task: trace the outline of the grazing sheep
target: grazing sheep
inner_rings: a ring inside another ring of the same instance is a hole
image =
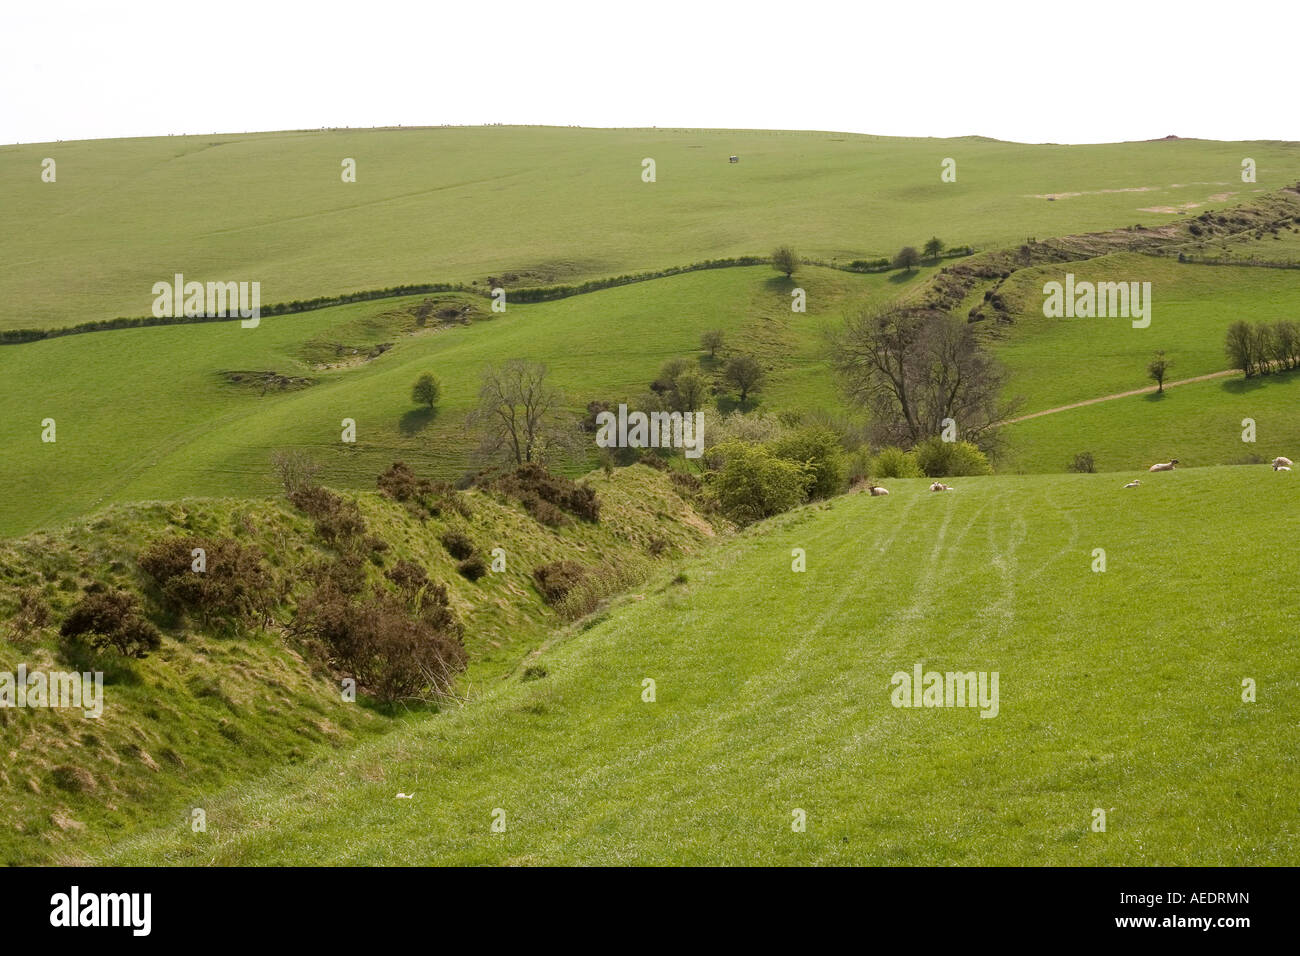
[[[1175,466],[1179,463],[1179,459],[1172,459],[1168,462],[1154,464],[1149,468],[1149,472],[1158,472],[1175,470]]]
[[[951,487],[945,484],[935,481],[930,487],[931,492],[948,491],[952,491]]]
[[[869,487],[870,496],[884,496],[889,494],[888,490],[882,487],[873,485]]]
[[[1125,488],[1136,488],[1141,484],[1140,479],[1136,479],[1123,486]]]
[[[1284,468],[1288,470],[1293,466],[1293,462],[1289,458],[1278,456],[1272,463],[1274,470],[1280,470]]]

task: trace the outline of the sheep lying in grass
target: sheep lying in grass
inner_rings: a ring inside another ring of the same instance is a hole
[[[1179,463],[1179,459],[1172,459],[1168,462],[1154,464],[1149,468],[1149,472],[1154,472],[1171,471],[1175,470],[1175,466]]]
[[[1141,484],[1140,479],[1136,479],[1128,483],[1123,486],[1125,488],[1136,488]]]
[[[951,487],[945,484],[935,481],[930,487],[931,492],[948,491],[954,490]]]
[[[1284,470],[1290,471],[1293,463],[1290,459],[1279,455],[1272,463],[1272,466],[1275,471]]]
[[[884,496],[889,494],[888,490],[879,486],[871,485],[868,489],[871,496]]]

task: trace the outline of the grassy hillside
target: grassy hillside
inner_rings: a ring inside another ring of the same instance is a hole
[[[285,631],[295,605],[310,588],[313,563],[328,556],[310,521],[280,500],[196,500],[116,507],[65,528],[6,542],[0,549],[0,671],[13,674],[20,663],[34,669],[106,671],[103,716],[89,720],[76,710],[0,708],[0,732],[7,755],[0,773],[0,862],[45,863],[76,859],[95,846],[164,819],[187,824],[203,793],[321,759],[322,755],[427,716],[427,707],[387,709],[342,700],[337,676],[300,640]],[[369,533],[388,543],[371,557],[369,574],[377,581],[400,560],[414,561],[449,589],[450,604],[463,623],[470,664],[457,690],[470,704],[511,673],[563,623],[539,595],[530,574],[535,567],[564,558],[598,570],[608,594],[638,583],[659,561],[697,552],[715,537],[715,530],[676,492],[665,474],[640,466],[588,478],[602,501],[601,521],[552,529],[540,525],[511,502],[481,491],[468,494],[473,516],[415,520],[403,507],[375,493],[359,496]],[[273,576],[289,593],[270,628],[232,636],[164,613],[136,558],[152,541],[173,535],[229,536],[260,551]],[[58,623],[90,582],[126,587],[145,597],[146,606],[165,628],[162,648],[142,661],[70,657],[57,636]],[[495,546],[505,549],[506,569],[472,583],[460,575],[438,536],[450,527],[464,531],[485,557]],[[52,623],[28,639],[18,639],[8,627],[21,590],[36,587],[53,610]]]
[[[1162,349],[1173,363],[1169,380],[1188,378],[1228,369],[1230,363],[1224,352],[1225,329],[1234,321],[1269,322],[1300,316],[1300,282],[1290,270],[1244,267],[1214,267],[1179,263],[1174,259],[1121,253],[1083,262],[1036,267],[1016,273],[1002,286],[1002,295],[1011,307],[1015,323],[1004,329],[996,350],[1011,374],[1012,392],[1026,397],[1025,414],[1155,384],[1147,378],[1146,367],[1154,352]],[[1043,315],[1044,282],[1064,282],[1066,272],[1073,273],[1077,282],[1150,282],[1153,307],[1150,327],[1136,329],[1127,318],[1048,318]]]
[[[209,831],[193,835],[178,819],[93,856],[110,863],[322,864],[443,863],[1292,864],[1300,861],[1300,835],[1291,805],[1300,782],[1300,759],[1289,742],[1300,711],[1300,676],[1288,621],[1293,565],[1261,542],[1290,540],[1300,496],[1294,477],[1258,467],[1200,469],[1155,475],[1138,491],[1122,490],[1113,475],[961,478],[952,494],[930,494],[920,481],[893,481],[889,498],[852,496],[787,514],[694,561],[598,625],[549,648],[538,657],[548,677],[502,684],[477,705],[412,725],[318,766],[288,769],[258,786],[204,793]],[[891,676],[919,662],[927,669],[999,672],[999,714],[983,720],[977,710],[891,707]],[[807,572],[791,572],[791,548],[807,549]],[[791,832],[794,809],[807,811],[807,832]],[[1091,831],[1095,807],[1108,812],[1106,832]],[[1257,702],[1242,700],[1244,678],[1257,682]],[[656,681],[656,700],[642,702],[644,679]],[[1092,571],[1097,547],[1106,551],[1106,572]],[[490,829],[497,808],[505,812],[505,832]]]
[[[836,133],[488,127],[322,131],[149,138],[0,147],[0,192],[8,225],[0,239],[0,328],[64,326],[87,320],[149,314],[153,283],[181,272],[191,279],[260,281],[266,304],[415,282],[476,280],[513,273],[515,285],[593,277],[738,254],[766,254],[776,243],[790,242],[805,255],[841,260],[882,256],[937,235],[949,242],[995,247],[1043,236],[1161,221],[1190,207],[1215,208],[1300,178],[1300,154],[1294,144],[1181,140],[1090,146],[1028,146],[981,139],[900,139]],[[1258,162],[1258,186],[1240,184],[1240,161],[1247,154]],[[940,182],[941,160],[957,160],[957,182]],[[341,182],[341,161],[356,159],[357,182]],[[57,182],[41,182],[42,159],[57,162]],[[656,160],[656,183],[642,182],[642,159]]]
[[[1029,472],[1058,472],[1064,470],[1076,453],[1091,452],[1098,470],[1139,473],[1155,462],[1177,457],[1185,466],[1268,461],[1280,455],[1293,458],[1300,447],[1300,373],[1291,372],[1246,380],[1241,375],[1186,384],[1167,390],[1163,396],[1149,393],[1081,407],[1006,426],[1011,445],[1005,469]],[[1243,441],[1243,419],[1255,420],[1255,443]]]
[[[117,330],[0,348],[0,395],[25,414],[0,418],[0,439],[9,448],[7,493],[0,505],[0,534],[15,534],[81,515],[106,503],[195,496],[268,494],[274,489],[267,458],[281,446],[308,447],[326,466],[324,481],[338,487],[373,488],[376,473],[402,457],[434,476],[453,480],[469,468],[473,439],[464,430],[465,415],[476,403],[482,369],[512,357],[547,362],[551,379],[578,412],[592,399],[627,400],[642,394],[667,358],[691,356],[709,377],[719,379],[721,366],[699,349],[702,331],[723,328],[729,350],[755,353],[770,371],[770,384],[759,400],[769,407],[810,408],[839,401],[825,366],[822,327],[858,302],[891,297],[922,281],[925,269],[900,284],[887,275],[858,275],[809,267],[796,276],[808,296],[808,313],[792,313],[789,282],[765,266],[699,272],[535,305],[512,305],[497,315],[474,297],[450,296],[429,300],[433,312],[469,310],[465,320],[419,322],[425,299],[395,299],[265,319],[257,329],[242,329],[238,322]],[[411,383],[428,370],[443,383],[443,398],[433,415],[410,402]],[[57,443],[41,443],[41,421],[49,416],[57,423]],[[264,389],[260,371],[303,381]],[[357,422],[356,444],[340,442],[343,418]],[[393,347],[369,360],[366,356],[386,343]]]

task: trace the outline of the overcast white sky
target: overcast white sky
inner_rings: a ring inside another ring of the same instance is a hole
[[[521,124],[819,129],[898,135],[950,136],[976,134],[1027,142],[1104,142],[1165,136],[1300,140],[1292,45],[1300,15],[1296,0],[1151,2],[974,0],[951,2],[641,0],[468,0],[323,2],[142,0],[138,2],[12,1],[5,6],[0,44],[0,143],[341,126],[510,123]]]

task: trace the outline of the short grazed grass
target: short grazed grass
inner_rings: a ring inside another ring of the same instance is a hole
[[[936,235],[950,243],[992,248],[1041,237],[1166,220],[1142,208],[1195,201],[1213,209],[1249,197],[1238,181],[1243,149],[1258,163],[1258,190],[1274,189],[1300,178],[1300,155],[1292,144],[1185,140],[1081,146],[1023,145],[982,138],[895,138],[840,133],[745,130],[593,129],[500,126],[242,133],[0,146],[0,197],[7,227],[0,236],[0,328],[47,327],[150,313],[153,284],[180,272],[192,279],[261,281],[264,304],[419,282],[476,281],[512,274],[516,285],[587,279],[726,256],[766,254],[779,243],[790,243],[803,255],[842,260],[886,256]],[[940,182],[940,163],[949,156],[957,161],[957,182]],[[41,182],[41,161],[48,156],[57,162],[57,183]],[[341,182],[342,159],[356,159],[357,182]],[[642,159],[656,160],[656,183],[642,182]]]
[[[209,832],[197,835],[175,823],[106,850],[102,862],[142,864],[735,863],[976,864],[1295,864],[1300,857],[1300,828],[1294,806],[1300,758],[1289,742],[1300,711],[1300,677],[1290,619],[1291,563],[1278,559],[1294,536],[1300,486],[1260,465],[1156,474],[1138,491],[1122,490],[1113,475],[958,479],[954,493],[932,495],[921,481],[890,482],[891,497],[852,496],[786,514],[683,566],[686,583],[664,580],[590,629],[574,631],[539,657],[547,676],[505,684],[476,705],[411,726],[315,768],[292,769],[253,786],[207,794]],[[920,661],[927,669],[999,672],[1000,714],[983,720],[976,709],[897,709],[890,705],[890,677]],[[795,546],[807,551],[807,572],[790,571]],[[791,831],[794,809],[807,811],[807,832]],[[1107,811],[1106,832],[1091,831],[1094,808]],[[1241,699],[1246,677],[1258,684],[1256,703]],[[646,678],[656,681],[655,703],[641,700]],[[1093,572],[1097,548],[1105,549],[1106,571]],[[497,809],[504,811],[505,832],[490,829]]]

